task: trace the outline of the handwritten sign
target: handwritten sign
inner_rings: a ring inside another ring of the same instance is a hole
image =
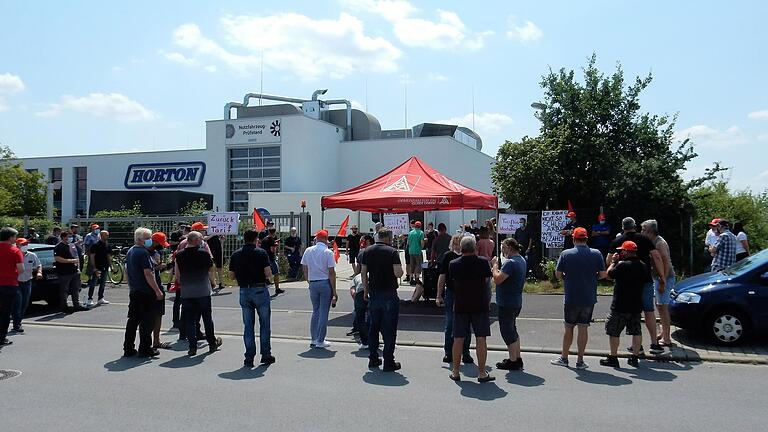
[[[564,237],[559,233],[567,223],[568,221],[566,216],[568,212],[567,210],[557,210],[553,211],[542,211],[541,228],[541,240],[547,248],[562,248],[564,245]]]
[[[390,214],[384,213],[383,220],[384,226],[391,230],[394,235],[408,234],[410,230],[410,226],[408,216],[408,214]]]
[[[527,224],[527,215],[519,214],[499,214],[498,229],[499,233],[504,234],[514,234],[517,229],[521,226],[521,220],[525,220]]]
[[[210,213],[208,216],[208,229],[207,231],[209,235],[238,235],[239,214],[236,212],[222,212],[220,213]]]

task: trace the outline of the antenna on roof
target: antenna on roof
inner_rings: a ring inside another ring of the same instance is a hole
[[[473,133],[475,130],[475,101],[474,86],[473,84],[471,88],[472,100],[472,127]]]
[[[367,77],[365,80],[364,88],[365,106],[365,111],[368,112],[369,112],[368,107],[368,94]]]
[[[406,136],[407,138],[408,120],[408,94],[407,90],[408,80],[408,74],[405,74],[404,81],[404,128],[406,131]]]
[[[260,95],[262,94],[263,94],[263,76],[264,70],[263,66],[264,52],[262,48],[261,52],[260,67]],[[262,104],[262,97],[260,96],[259,99],[259,106],[263,105]]]

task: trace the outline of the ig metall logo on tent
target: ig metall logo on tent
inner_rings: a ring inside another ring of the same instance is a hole
[[[404,174],[406,175],[393,176],[389,176],[387,180],[386,185],[381,191],[382,192],[392,193],[401,192],[412,192],[420,180],[421,176]]]

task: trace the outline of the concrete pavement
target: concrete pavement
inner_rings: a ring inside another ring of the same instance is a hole
[[[302,431],[357,431],[365,429],[412,430],[495,430],[506,428],[541,431],[562,430],[612,431],[632,426],[674,431],[729,430],[763,430],[764,422],[758,411],[768,402],[764,386],[764,368],[755,366],[641,361],[641,367],[614,369],[598,366],[596,358],[588,358],[590,369],[582,371],[548,365],[549,355],[525,354],[526,369],[522,372],[491,371],[498,378],[494,383],[480,384],[473,379],[477,371],[467,366],[463,382],[452,383],[440,361],[441,351],[432,348],[398,347],[396,354],[403,367],[399,374],[368,370],[365,355],[350,344],[335,344],[328,350],[310,350],[306,342],[273,340],[273,350],[278,362],[270,367],[242,368],[242,339],[225,336],[221,352],[187,358],[183,344],[162,352],[161,357],[151,361],[121,358],[121,330],[42,326],[29,323],[27,333],[14,338],[15,344],[0,351],[0,369],[22,371],[20,376],[0,381],[5,403],[0,405],[3,430],[16,431],[82,431],[190,430],[194,431],[269,430]],[[489,363],[501,360],[502,353],[490,353]]]

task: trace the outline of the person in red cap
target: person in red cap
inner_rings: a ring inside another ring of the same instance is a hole
[[[710,250],[710,248],[716,245],[719,235],[718,226],[721,220],[720,218],[713,218],[708,224],[709,229],[705,235],[704,248],[704,257],[703,264],[706,271],[709,271],[711,263],[713,259],[713,255]]]
[[[413,229],[409,232],[407,240],[408,252],[409,257],[408,264],[408,273],[410,276],[410,286],[423,285],[420,280],[421,270],[421,265],[424,260],[422,251],[425,245],[426,240],[424,232],[422,230],[422,223],[419,221],[415,221]]]
[[[161,348],[165,349],[170,348],[171,344],[167,342],[160,342],[160,331],[162,324],[162,319],[165,313],[165,302],[166,296],[160,275],[167,267],[163,259],[163,251],[170,247],[166,234],[158,231],[151,235],[152,244],[150,251],[153,260],[155,264],[154,271],[156,282],[162,292],[162,299],[157,300],[155,311],[155,324],[153,330],[153,349],[157,349]]]
[[[302,258],[301,263],[309,284],[309,294],[313,309],[310,324],[310,347],[315,348],[328,348],[331,344],[325,340],[327,332],[327,325],[330,307],[335,305],[337,300],[335,262],[334,254],[328,247],[328,230],[318,230],[315,235],[316,243],[306,249]]]
[[[619,253],[613,255],[611,263],[607,271],[610,279],[614,280],[613,300],[605,325],[606,334],[609,336],[610,352],[606,359],[599,360],[601,365],[611,367],[619,367],[618,354],[621,333],[625,328],[627,334],[632,336],[632,354],[628,362],[629,366],[638,367],[641,341],[641,319],[643,291],[648,268],[637,256],[638,246],[634,241],[625,241],[618,249]]]
[[[582,227],[582,225],[578,222],[576,213],[572,211],[567,213],[568,222],[563,228],[560,233],[564,238],[564,250],[569,249],[574,247],[573,234],[574,229],[578,227]]]
[[[606,221],[605,215],[601,213],[598,217],[598,222],[592,225],[590,246],[598,250],[602,253],[603,257],[607,256],[608,251],[611,241],[610,235],[611,231],[611,226]]]
[[[0,346],[8,345],[13,343],[6,338],[14,301],[19,289],[19,285],[18,276],[24,272],[24,256],[15,243],[18,236],[18,231],[10,227],[5,227],[0,230]]]
[[[588,328],[592,319],[594,306],[597,302],[597,285],[598,279],[606,278],[605,265],[602,255],[597,249],[587,247],[588,234],[586,229],[582,227],[577,227],[573,229],[572,235],[575,246],[562,252],[558,260],[556,268],[556,277],[564,281],[564,334],[561,355],[551,361],[552,365],[569,366],[568,356],[573,339],[574,327],[578,327],[577,351],[578,355],[575,367],[580,370],[588,367],[583,358],[588,340]]]
[[[13,330],[17,333],[24,333],[21,323],[30,302],[32,279],[41,280],[43,276],[41,262],[35,253],[28,251],[29,244],[29,240],[24,238],[17,238],[16,245],[21,251],[23,255],[24,265],[24,271],[18,275],[19,289],[13,304]]]

